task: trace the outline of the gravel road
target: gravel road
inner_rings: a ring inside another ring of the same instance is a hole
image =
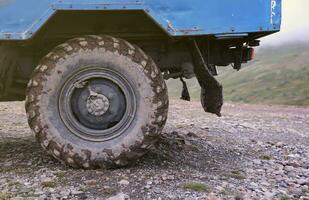
[[[45,154],[37,143],[27,124],[23,106],[23,102],[5,103],[0,103],[0,199],[114,199],[130,199],[134,200],[145,199],[161,200],[170,199],[193,199],[211,200],[222,199],[309,199],[309,109],[305,108],[253,105],[233,104],[227,103],[223,109],[223,117],[219,118],[203,112],[198,102],[185,102],[173,99],[171,103],[168,123],[156,147],[143,158],[136,163],[126,168],[110,170],[79,170],[68,168]]]

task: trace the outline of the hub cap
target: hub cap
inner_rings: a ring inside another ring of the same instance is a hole
[[[106,113],[106,112],[109,108],[109,101],[107,97],[101,94],[93,92],[90,88],[89,92],[90,94],[88,98],[87,103],[86,105],[89,113],[95,116],[101,116]]]
[[[124,133],[132,121],[136,110],[136,100],[134,92],[129,82],[122,76],[115,71],[100,67],[87,67],[87,68],[74,74],[64,85],[59,96],[59,112],[62,120],[70,131],[77,136],[84,139],[92,141],[104,141],[112,139]]]

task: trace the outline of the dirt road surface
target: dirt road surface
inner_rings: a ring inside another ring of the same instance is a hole
[[[143,199],[163,200],[168,199],[212,199],[309,199],[309,108],[252,105],[226,104],[223,110],[223,117],[219,118],[203,112],[198,102],[186,102],[173,100],[170,107],[169,120],[158,145],[142,159],[128,168],[109,170],[78,170],[67,167],[45,154],[41,149],[28,127],[22,102],[12,103],[0,103],[0,199],[124,199],[129,198],[134,200]]]

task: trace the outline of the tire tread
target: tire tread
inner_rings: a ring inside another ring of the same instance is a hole
[[[103,35],[101,36],[89,35],[83,37],[72,39],[58,46],[42,59],[40,63],[33,72],[32,77],[29,82],[26,93],[27,99],[25,106],[30,127],[33,131],[38,141],[47,152],[55,158],[75,168],[86,168],[111,167],[127,165],[133,158],[137,158],[143,155],[156,141],[156,137],[160,134],[167,119],[168,105],[169,104],[166,85],[159,70],[152,59],[143,52],[138,46],[131,44],[125,40]],[[118,156],[111,155],[114,159],[108,161],[96,160],[92,160],[90,152],[75,152],[72,146],[56,142],[49,135],[49,128],[42,120],[38,98],[43,88],[42,84],[50,73],[55,67],[55,63],[73,53],[85,49],[93,49],[95,48],[103,48],[114,53],[128,57],[141,66],[145,75],[151,80],[151,85],[156,95],[156,99],[152,102],[158,105],[155,115],[155,119],[146,126],[143,131],[144,139],[142,143],[130,148],[130,151],[124,151]],[[159,91],[158,87],[162,88]]]

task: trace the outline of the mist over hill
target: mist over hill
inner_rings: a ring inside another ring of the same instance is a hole
[[[238,72],[229,67],[223,68],[219,67],[219,76],[216,78],[224,85],[224,97],[226,101],[241,102],[259,104],[275,104],[292,105],[309,106],[309,43],[303,42],[305,43],[289,43],[279,46],[267,46],[262,47],[257,50],[255,60],[248,64],[244,65],[243,69]],[[179,98],[182,86],[179,80],[169,80],[168,83],[170,96]],[[196,80],[192,79],[187,81],[191,96],[194,99],[199,99],[200,89]]]

